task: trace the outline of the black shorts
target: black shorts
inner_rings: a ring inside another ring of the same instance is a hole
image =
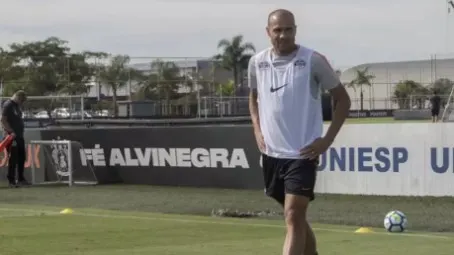
[[[262,154],[262,162],[266,195],[273,198],[281,204],[284,204],[285,198],[285,194],[301,195],[309,198],[311,201],[315,199],[314,192],[318,164],[318,160],[298,159],[281,159],[272,157]]]
[[[439,109],[432,109],[431,111],[433,118],[435,116],[439,116]]]

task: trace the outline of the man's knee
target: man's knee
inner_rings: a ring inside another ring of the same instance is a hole
[[[13,163],[17,161],[17,151],[14,149],[12,149],[8,154],[8,160],[9,164],[11,162]]]
[[[26,153],[25,150],[19,150],[17,153],[18,162],[19,161],[25,161],[26,157]]]
[[[301,229],[302,231],[305,227],[305,217],[302,215],[306,214],[300,210],[295,209],[291,208],[293,209],[289,209],[285,210],[285,220],[287,227],[291,227],[297,229]]]
[[[286,223],[288,226],[292,226],[304,229],[307,226],[306,217],[307,208],[310,201],[310,199],[304,196],[287,194],[286,196],[285,203],[284,214]]]

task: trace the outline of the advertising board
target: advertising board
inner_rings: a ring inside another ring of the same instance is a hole
[[[41,135],[42,139],[49,140],[59,137],[81,142],[85,147],[77,160],[81,166],[86,166],[89,162],[94,165],[100,183],[119,182],[138,184],[254,189],[263,189],[263,180],[260,164],[260,157],[250,125],[230,126],[156,127],[150,128],[64,129],[42,130]],[[454,134],[449,132],[450,124],[414,123],[404,124],[351,124],[345,125],[335,142],[321,158],[318,176],[316,191],[320,193],[418,196],[454,196],[454,168]]]
[[[418,196],[454,196],[454,189],[452,185],[454,181],[454,152],[452,147],[454,143],[454,136],[449,130],[450,124],[412,123],[405,124],[362,124],[346,125],[331,148],[322,156],[318,175],[317,192],[325,193]]]

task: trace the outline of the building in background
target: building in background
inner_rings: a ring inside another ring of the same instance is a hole
[[[233,76],[232,72],[224,69],[215,65],[215,62],[211,59],[195,59],[191,58],[185,59],[184,58],[178,59],[167,59],[163,58],[162,61],[170,61],[176,64],[179,69],[181,75],[200,82],[199,87],[195,82],[192,91],[197,91],[197,89],[201,89],[202,83],[206,86],[213,86],[213,84],[225,83],[229,81]],[[89,84],[90,90],[87,96],[93,98],[99,97],[111,97],[112,93],[110,89],[102,84],[96,84],[95,79]],[[151,63],[157,59],[150,60],[148,61],[142,61],[138,60],[130,66],[135,69],[144,72],[156,72],[159,70],[153,70],[151,67]],[[128,97],[130,90],[132,94],[137,91],[137,82],[131,80],[131,88],[127,86],[120,88],[117,92],[117,96],[120,98]],[[191,88],[182,85],[178,93],[186,93],[190,92]],[[198,77],[196,77],[195,73],[198,73]],[[211,92],[215,88],[209,89]]]
[[[445,78],[454,81],[454,56],[451,58],[435,58],[423,60],[375,63],[368,63],[359,65],[343,70],[340,75],[341,80],[345,85],[352,81],[356,76],[356,70],[362,70],[369,66],[369,73],[376,77],[372,80],[372,86],[362,86],[363,94],[363,110],[398,109],[398,105],[393,99],[395,87],[399,82],[406,80],[412,80],[427,87],[440,78]],[[225,83],[233,78],[232,72],[216,66],[212,59],[187,59],[182,58],[178,59],[161,59],[164,61],[172,61],[178,66],[182,75],[186,75],[194,80],[203,81],[203,86],[207,86],[209,91],[215,91],[214,84]],[[93,98],[108,98],[112,96],[112,91],[107,87],[92,81],[91,87],[88,97]],[[360,94],[361,88],[357,86],[353,87],[347,87],[347,91],[352,99],[352,110],[357,110],[361,109]],[[117,92],[118,100],[124,100],[128,98],[130,92],[133,93],[137,91],[136,83],[132,80],[131,87],[127,86],[120,88]],[[151,64],[155,59],[146,60],[140,59],[130,65],[137,70],[154,72],[151,68]],[[244,91],[239,91],[235,96],[247,96],[247,86],[243,86]],[[187,93],[192,89],[182,85],[179,93]],[[192,91],[197,91],[197,89],[201,89],[201,85],[197,86],[195,82]],[[194,77],[197,72],[199,77]]]
[[[369,73],[376,77],[372,80],[372,86],[362,86],[363,92],[363,110],[376,109],[398,109],[397,103],[392,100],[396,84],[404,80],[412,80],[425,86],[429,86],[438,79],[442,78],[446,78],[454,81],[454,58],[447,58],[445,59],[433,59],[414,61],[388,62],[382,63],[373,63],[363,64],[346,69],[341,74],[341,80],[345,85],[352,81],[356,76],[356,70],[362,70],[369,66]],[[347,90],[352,100],[352,110],[360,110],[360,87],[357,86],[353,88],[348,87]]]

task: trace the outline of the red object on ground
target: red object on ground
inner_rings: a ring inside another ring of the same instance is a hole
[[[7,147],[11,145],[11,144],[14,139],[13,135],[7,135],[0,143],[0,151],[2,151],[7,148]]]

